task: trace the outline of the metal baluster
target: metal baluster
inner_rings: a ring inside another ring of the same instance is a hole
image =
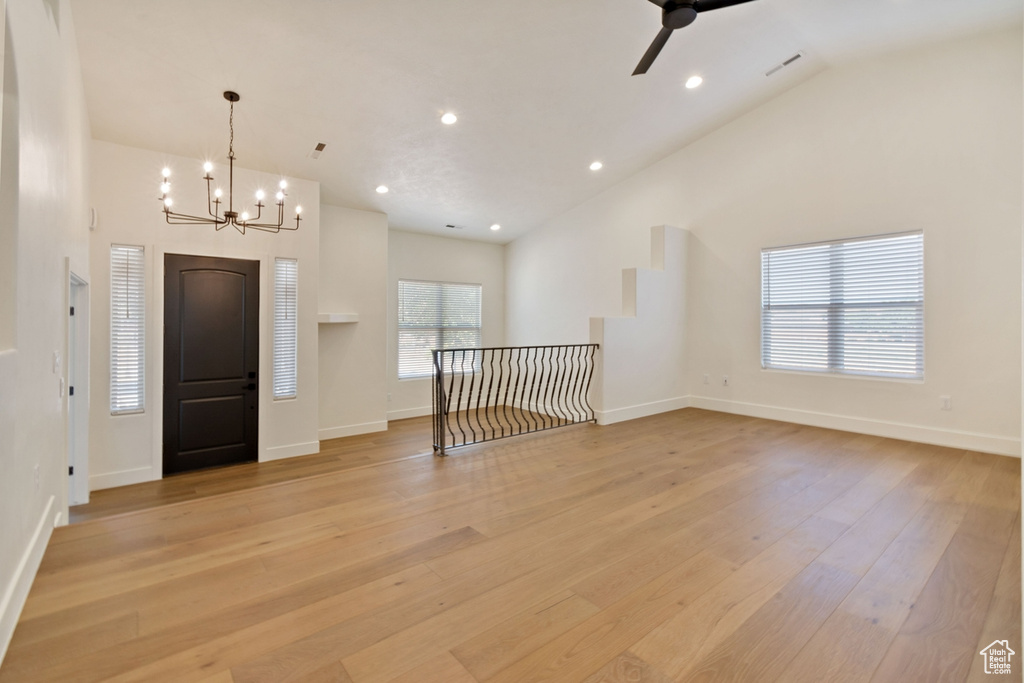
[[[583,353],[586,347],[578,344],[574,349],[573,357],[574,369],[574,377],[572,383],[572,402],[575,422],[581,422],[585,420],[581,402],[580,401],[580,387],[583,385],[581,381],[584,376]]]
[[[490,414],[491,398],[493,389],[494,375],[494,355],[493,350],[483,350],[482,354],[489,357],[489,365],[490,371],[485,406],[485,416],[488,426],[491,430],[491,439],[496,438],[497,431],[492,424]],[[482,358],[481,364],[481,368],[484,367]],[[495,421],[497,421],[497,417],[495,413]],[[481,385],[484,383],[481,380]]]
[[[594,371],[594,356],[598,345],[591,345],[588,361],[588,368],[587,383],[583,395],[584,400],[587,408],[587,412],[589,420],[597,420],[593,410],[589,402],[589,391]]]
[[[516,423],[516,427],[517,431],[513,432],[517,435],[522,433],[522,424],[519,418],[516,414],[516,398],[522,385],[521,384],[522,347],[516,350],[515,380],[513,386],[512,400],[510,404],[513,418]],[[511,352],[510,354],[510,374],[511,372]],[[510,377],[510,382],[512,381],[512,377]]]
[[[535,411],[539,409],[538,403],[539,395],[539,388],[537,384],[538,374],[537,368],[539,352],[538,348],[528,349],[528,356],[532,350],[532,367],[533,371],[530,380],[530,390],[529,394],[530,398],[528,403],[529,409],[527,416],[530,421],[530,427],[541,424],[540,417]]]
[[[457,445],[463,445],[467,444],[465,431],[462,427],[460,414],[461,410],[464,379],[464,374],[459,372],[459,383],[458,394],[455,400],[455,418],[456,426],[462,435],[462,443]],[[454,388],[455,374],[455,359],[456,353],[453,349],[452,354],[452,362],[453,374],[452,381]],[[463,353],[463,365],[464,363],[464,351]]]
[[[495,400],[495,412],[497,421],[498,405],[501,405],[501,412],[504,422],[498,420],[501,425],[501,438],[505,438],[505,427],[507,423],[511,431],[511,424],[508,420],[507,409],[508,380],[506,380],[505,391],[505,397],[501,399],[501,386],[505,373],[505,349],[500,349],[498,385]],[[511,379],[511,372],[508,378]]]
[[[451,437],[451,442],[454,447],[456,445],[455,434],[451,424],[451,410],[450,412],[451,403],[454,393],[454,353],[449,353],[451,360],[451,366],[449,374],[448,387],[443,408],[445,426]],[[447,352],[442,351],[442,359]],[[441,366],[444,367],[444,362]]]
[[[432,424],[433,446],[435,451],[440,450],[442,455],[444,454],[444,448],[439,427],[441,416],[439,396],[440,388],[443,381],[443,375],[441,375],[439,363],[439,352],[436,350],[432,350],[432,359],[434,370],[432,389]]]
[[[562,425],[568,425],[573,423],[569,416],[568,411],[565,410],[565,388],[567,383],[568,375],[567,368],[565,364],[565,355],[568,351],[568,347],[563,345],[558,351],[558,377],[557,381],[558,393],[558,398],[556,402],[558,409],[558,417]]]

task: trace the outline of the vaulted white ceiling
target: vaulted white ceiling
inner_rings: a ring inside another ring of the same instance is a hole
[[[226,158],[228,106],[221,91],[237,90],[235,151],[240,166],[320,181],[325,203],[388,213],[391,227],[505,243],[611,186],[729,120],[828,67],[867,54],[1022,22],[1022,0],[761,0],[700,15],[693,25],[674,34],[647,76],[629,75],[660,27],[660,8],[645,0],[71,0],[94,138],[218,163]],[[800,51],[805,57],[769,78],[766,71]],[[695,73],[706,79],[701,88],[686,90],[682,82]],[[439,122],[446,110],[460,117],[453,127]],[[309,155],[318,142],[328,145],[318,160]],[[594,159],[605,163],[599,173],[588,170]],[[381,183],[392,190],[384,196],[374,191]]]

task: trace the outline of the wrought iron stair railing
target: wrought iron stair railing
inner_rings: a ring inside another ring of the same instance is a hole
[[[448,449],[576,424],[596,421],[588,396],[594,370],[598,344],[575,345],[447,349],[433,351],[433,428],[434,450],[445,456]]]

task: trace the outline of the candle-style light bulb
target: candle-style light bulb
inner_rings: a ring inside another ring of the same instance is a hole
[[[170,208],[173,204],[172,198],[168,197],[164,199],[164,203],[166,207]]]
[[[279,201],[283,201],[285,196],[283,192],[281,191],[280,191],[276,193],[276,199]]]
[[[242,221],[246,221],[249,220],[249,213],[247,212],[242,212],[241,217]]]
[[[161,184],[160,188],[162,194],[167,194],[170,190],[170,184],[166,182]]]
[[[298,215],[302,213],[302,207],[300,206],[296,206],[296,214]]]
[[[208,162],[205,162],[203,167],[204,171],[208,174],[213,170],[213,165],[211,162],[207,161]]]
[[[280,189],[283,190],[287,188],[287,181],[282,179],[279,184]]]
[[[261,189],[256,192],[255,196],[258,201],[262,201],[264,199],[265,195],[264,191]]]
[[[217,188],[214,193],[215,198],[219,199],[220,198],[221,198],[223,193],[221,189]]]
[[[164,178],[166,178],[170,176],[171,172],[169,168],[168,167],[164,167],[162,171],[162,174]]]

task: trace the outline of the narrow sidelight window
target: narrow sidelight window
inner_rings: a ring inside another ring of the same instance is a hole
[[[116,415],[144,412],[145,372],[145,257],[144,248],[140,246],[112,245],[110,259],[111,288],[110,311],[110,413]]]
[[[297,259],[276,258],[275,262],[274,295],[275,304],[274,321],[274,346],[273,361],[274,383],[274,399],[296,398],[297,394]]]

